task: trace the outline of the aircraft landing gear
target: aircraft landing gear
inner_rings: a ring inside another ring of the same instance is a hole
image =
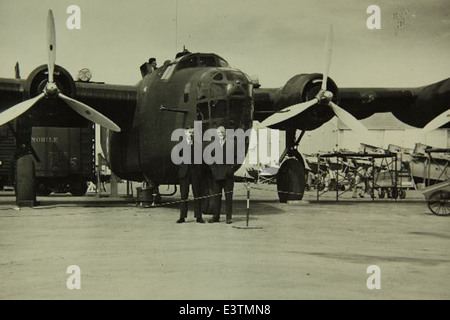
[[[306,186],[305,164],[302,157],[298,151],[297,148],[305,132],[304,130],[296,140],[296,129],[288,129],[286,132],[286,148],[279,160],[281,166],[277,175],[277,186],[279,201],[283,203],[292,200],[302,200]],[[286,156],[291,157],[283,162]]]
[[[36,206],[37,204],[36,198],[35,181],[35,165],[33,155],[29,154],[21,156],[17,159],[16,166],[15,193],[16,191],[16,203],[19,207],[26,206]]]
[[[290,200],[301,200],[303,196],[306,187],[305,172],[305,168],[302,162],[295,159],[288,159],[283,163],[278,172],[277,183],[278,194],[280,202],[285,203]]]
[[[149,207],[158,204],[160,204],[162,199],[161,195],[159,191],[159,185],[156,184],[151,180],[144,174],[145,179],[143,183],[142,187],[137,188],[137,205],[139,205],[143,207]]]

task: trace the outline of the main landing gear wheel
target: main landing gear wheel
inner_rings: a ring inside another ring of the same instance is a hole
[[[33,157],[31,154],[22,156],[17,159],[16,176],[15,186],[16,198],[16,202],[18,206],[34,206],[38,203],[36,201],[35,178],[35,165]]]
[[[440,216],[448,216],[450,213],[450,193],[446,191],[441,190],[433,193],[428,200],[428,208],[430,209],[433,214]]]
[[[277,186],[278,194],[280,202],[285,203],[290,200],[302,200],[306,186],[305,171],[303,164],[299,161],[295,159],[287,159],[281,166],[278,172],[277,179]]]

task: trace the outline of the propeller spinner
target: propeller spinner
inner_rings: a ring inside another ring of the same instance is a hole
[[[297,115],[315,105],[319,103],[328,105],[339,119],[351,129],[363,137],[369,137],[370,134],[367,128],[363,126],[359,120],[349,113],[331,101],[333,98],[332,92],[327,90],[327,82],[330,66],[331,65],[333,33],[331,24],[325,41],[324,64],[323,66],[324,70],[321,88],[316,97],[311,100],[290,106],[283,109],[264,120],[261,124],[263,126],[270,126],[287,120]]]
[[[56,58],[56,33],[54,19],[52,10],[49,10],[47,20],[47,39],[48,61],[48,81],[42,93],[37,96],[22,102],[0,113],[0,125],[7,123],[19,116],[37,104],[41,100],[45,98],[58,98],[65,102],[66,105],[85,118],[115,132],[120,132],[121,130],[114,122],[99,112],[83,103],[62,94],[54,81],[54,74]]]

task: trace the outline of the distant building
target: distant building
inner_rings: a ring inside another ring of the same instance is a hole
[[[416,143],[421,143],[432,146],[436,148],[450,148],[450,129],[439,129],[426,134],[421,133],[421,129],[410,126],[398,120],[390,113],[377,113],[370,117],[361,121],[369,130],[377,143],[377,146],[387,148],[389,144],[393,144],[407,148],[414,148]],[[326,152],[341,149],[347,149],[351,151],[358,151],[360,147],[361,142],[365,142],[363,138],[357,135],[338,119],[335,118],[317,129],[306,133],[300,145],[300,152],[309,154],[320,152]]]

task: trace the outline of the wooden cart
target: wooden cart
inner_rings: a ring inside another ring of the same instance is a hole
[[[440,216],[446,216],[450,215],[450,180],[448,180],[443,182],[435,184],[426,188],[422,190],[424,196],[427,202],[428,207],[433,214]]]

